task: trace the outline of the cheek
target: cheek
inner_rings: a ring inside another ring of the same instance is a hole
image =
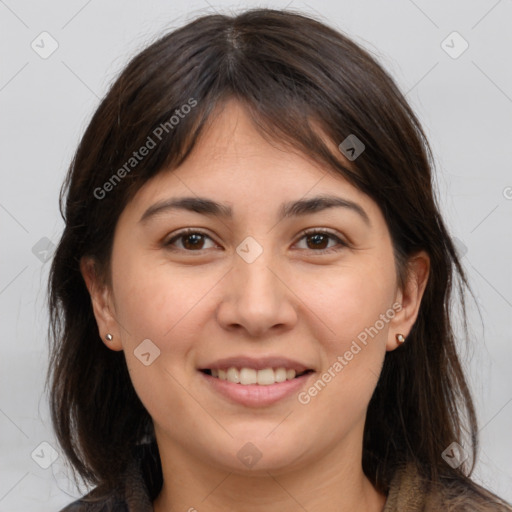
[[[300,280],[296,281],[299,296],[304,298],[305,311],[308,309],[317,316],[317,323],[324,326],[323,332],[327,334],[326,339],[333,339],[328,344],[332,346],[332,350],[338,350],[342,349],[360,334],[375,324],[392,305],[394,296],[394,267],[375,265],[370,261],[366,266],[363,260],[357,264],[341,266],[335,269],[325,269],[315,274],[303,274]],[[379,321],[378,330],[386,331]]]
[[[178,382],[183,384],[190,379],[197,343],[204,335],[204,325],[214,314],[214,305],[211,299],[212,293],[223,274],[191,267],[171,268],[167,261],[131,256],[117,259],[117,279],[114,283],[117,317],[121,330],[123,348],[133,384],[142,401],[150,412],[156,412],[162,404],[171,401],[173,407],[182,407],[183,394]],[[152,362],[146,366],[141,355],[149,351],[150,355],[145,358]],[[164,400],[157,390],[167,390],[169,394]]]
[[[198,322],[198,312],[204,310],[204,299],[217,280],[206,274],[192,276],[192,270],[175,270],[171,273],[170,266],[162,262],[145,262],[143,258],[126,257],[118,259],[116,273],[114,277],[117,319],[121,329],[122,343],[127,365],[133,385],[140,399],[153,418],[164,418],[169,410],[185,410],[190,399],[181,387],[187,383],[189,369],[187,365],[200,329]],[[147,352],[150,356],[144,357]]]
[[[165,340],[169,337],[176,337],[174,333],[187,321],[187,317],[201,302],[213,287],[218,279],[210,273],[189,267],[173,268],[164,259],[160,259],[131,255],[118,259],[114,280],[114,290],[116,298],[116,311],[118,320],[126,329],[125,336],[133,342],[148,338],[163,346]]]
[[[317,319],[316,324],[321,326],[315,334],[323,347],[322,371],[317,379],[301,398],[301,403],[310,403],[317,412],[324,411],[336,417],[342,415],[349,421],[356,421],[363,416],[376,384],[386,352],[386,342],[390,323],[395,313],[391,308],[394,296],[394,268],[384,262],[376,266],[372,261],[365,265],[362,258],[357,265],[346,265],[328,273],[301,280],[301,293],[308,298],[304,302]]]

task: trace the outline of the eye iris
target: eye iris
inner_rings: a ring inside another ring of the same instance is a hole
[[[204,236],[202,233],[191,233],[182,236],[182,244],[185,249],[190,250],[197,249],[201,250],[204,243],[205,234]],[[323,249],[327,248],[329,240],[329,235],[322,233],[314,233],[312,234],[306,235],[307,244],[309,249]]]
[[[328,236],[324,234],[318,233],[316,233],[308,236],[307,235],[308,245],[309,246],[309,241],[313,240],[313,247],[309,247],[311,248],[318,248],[323,249],[327,247],[328,240]]]
[[[200,244],[204,243],[204,235],[197,233],[193,233],[187,235],[183,237],[183,246],[187,249],[201,249],[202,245]],[[193,240],[194,241],[190,244],[187,242],[191,240]]]

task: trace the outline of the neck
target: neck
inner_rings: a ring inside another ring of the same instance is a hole
[[[342,450],[331,452],[313,462],[309,461],[297,464],[294,468],[253,470],[249,474],[226,470],[226,468],[214,467],[185,453],[175,445],[159,443],[163,474],[163,488],[153,504],[154,512],[218,512],[228,510],[244,510],[244,512],[295,512],[299,510],[307,510],[311,512],[382,512],[387,497],[377,491],[363,473],[360,456],[355,460]]]

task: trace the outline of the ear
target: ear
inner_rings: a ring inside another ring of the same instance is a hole
[[[396,339],[396,334],[402,334],[406,339],[413,325],[417,318],[421,303],[422,297],[428,281],[430,266],[430,259],[428,255],[424,250],[414,255],[408,260],[407,269],[407,276],[404,290],[398,289],[395,298],[395,304],[400,304],[402,308],[396,308],[397,312],[390,322],[386,347],[386,351],[391,351],[400,346]]]
[[[121,338],[118,323],[115,317],[115,311],[110,288],[99,276],[96,270],[95,260],[89,257],[82,257],[80,263],[80,270],[85,282],[90,295],[94,314],[97,322],[100,337],[107,347],[116,351],[122,350]],[[112,334],[113,338],[111,341],[106,340],[107,333]]]

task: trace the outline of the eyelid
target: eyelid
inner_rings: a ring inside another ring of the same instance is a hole
[[[308,235],[321,234],[325,234],[336,240],[341,247],[350,247],[349,242],[338,232],[329,228],[318,227],[303,229],[297,236],[297,238],[293,245],[297,244],[301,240]],[[172,234],[171,238],[164,240],[163,245],[166,247],[172,247],[172,243],[181,238],[191,234],[200,234],[212,240],[215,244],[219,245],[213,237],[207,232],[200,228],[194,228],[188,227]],[[335,246],[324,249],[310,249],[308,250],[314,253],[321,254],[340,250],[340,248]],[[199,249],[194,251],[181,249],[178,248],[175,250],[192,253],[201,253],[207,249]],[[300,249],[304,251],[309,249]]]
[[[211,239],[215,244],[220,245],[209,233],[200,228],[192,228],[188,227],[190,228],[185,228],[174,233],[172,235],[170,238],[165,238],[162,244],[165,247],[173,247],[171,244],[182,237],[191,234],[199,234]],[[181,249],[177,248],[174,250],[192,253],[193,252],[200,253],[206,249],[201,249],[194,251],[188,251]]]
[[[334,237],[339,239],[340,241],[348,243],[343,239],[343,235],[335,230],[334,230],[330,228],[323,227],[319,226],[321,227],[307,228],[301,231],[298,235],[299,239],[306,235],[310,234],[323,233],[331,235]]]
[[[329,235],[337,241],[339,245],[345,248],[351,247],[351,245],[342,234],[330,228],[320,227],[316,227],[312,228],[308,228],[300,232],[297,237],[297,240],[294,245],[299,242],[303,238],[308,235],[321,234],[325,234]],[[310,252],[320,254],[331,252],[339,251],[341,249],[338,247],[331,247],[329,248],[316,250],[311,248]]]

